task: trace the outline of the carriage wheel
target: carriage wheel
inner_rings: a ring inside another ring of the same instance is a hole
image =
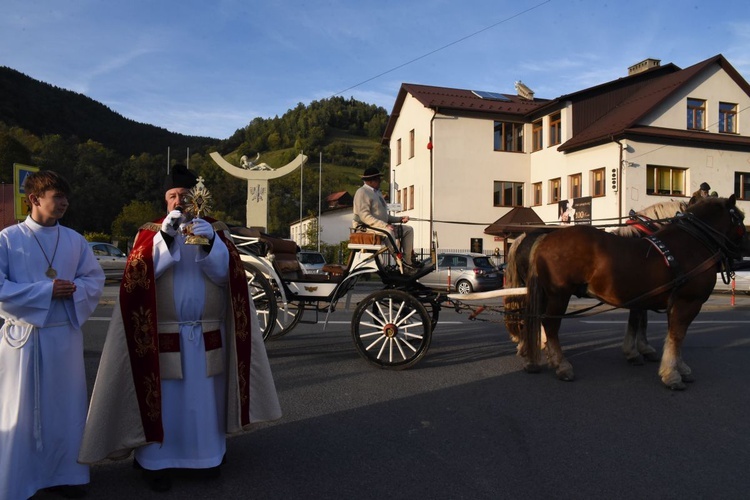
[[[354,312],[352,320],[352,336],[358,353],[370,363],[381,368],[398,370],[409,368],[418,362],[426,353],[430,345],[432,333],[432,324],[430,315],[420,301],[409,294],[398,290],[381,290],[370,295],[360,302]]]
[[[255,306],[262,334],[263,339],[266,340],[272,332],[277,316],[277,304],[273,288],[269,281],[258,268],[248,262],[243,262],[248,283],[250,297],[251,297]]]
[[[292,330],[300,321],[303,315],[305,308],[304,302],[296,302],[288,301],[286,311],[281,307],[277,307],[277,315],[275,319],[275,325],[270,335],[270,340],[275,340],[283,336]]]

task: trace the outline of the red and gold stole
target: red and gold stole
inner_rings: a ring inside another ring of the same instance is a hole
[[[161,380],[159,366],[156,302],[156,285],[154,277],[153,251],[153,239],[161,225],[152,224],[143,226],[137,235],[135,245],[129,254],[120,288],[120,306],[134,384],[145,436],[147,442],[162,442],[164,433],[162,424],[161,397]]]
[[[147,442],[162,442],[164,434],[162,420],[161,395],[161,380],[159,368],[159,343],[156,307],[156,288],[153,259],[153,238],[160,229],[162,219],[143,226],[129,255],[120,288],[120,306],[135,389],[145,436]],[[249,424],[249,387],[251,351],[249,293],[243,265],[238,250],[219,227],[216,232],[229,250],[229,288],[234,324],[234,336],[236,349],[242,426]],[[231,338],[231,332],[227,332],[228,342]],[[217,226],[226,226],[217,222]]]
[[[229,290],[232,306],[234,319],[235,341],[237,356],[237,364],[239,387],[241,424],[243,427],[250,424],[250,409],[249,400],[251,349],[250,297],[247,279],[243,264],[238,250],[231,240],[221,228],[228,229],[223,223],[216,224],[213,219],[205,218],[214,225],[217,234],[225,244],[229,252]]]

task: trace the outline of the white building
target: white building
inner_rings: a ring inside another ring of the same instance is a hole
[[[322,212],[320,219],[320,242],[331,245],[337,245],[343,241],[348,241],[353,215],[352,209],[353,199],[347,191],[333,193],[325,199],[325,208]],[[313,215],[294,222],[290,226],[290,236],[300,247],[317,244],[317,239],[308,240],[308,234],[311,229],[315,229],[318,217]]]
[[[667,199],[689,199],[704,181],[722,197],[735,193],[744,212],[750,210],[750,86],[721,54],[684,69],[650,59],[630,67],[628,76],[551,100],[539,99],[521,82],[516,82],[517,95],[407,84],[401,86],[382,141],[391,148],[391,184],[398,187],[390,198],[404,207],[402,214],[411,216],[415,234],[415,248],[428,248],[431,229],[437,231],[440,248],[483,250],[487,252],[499,247],[502,253],[520,228],[491,223],[513,216],[512,210],[527,212],[521,219],[537,218],[547,222],[557,222],[566,204],[576,220],[612,220]]]

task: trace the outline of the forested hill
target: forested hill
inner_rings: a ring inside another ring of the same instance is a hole
[[[388,117],[386,109],[351,99],[335,97],[297,106],[280,116],[268,119],[256,118],[224,140],[185,136],[127,119],[86,96],[37,81],[9,68],[0,67],[0,181],[13,183],[13,163],[20,163],[58,171],[71,182],[73,203],[63,223],[81,232],[102,232],[116,239],[132,237],[139,225],[163,212],[162,180],[168,164],[188,161],[190,169],[202,176],[213,195],[215,217],[238,225],[245,222],[247,183],[224,172],[208,155],[216,150],[233,164],[239,165],[242,154],[254,159],[260,153],[262,162],[276,168],[283,166],[302,152],[309,158],[308,166],[270,183],[268,233],[289,237],[289,225],[301,216],[317,213],[320,196],[342,191],[352,192],[361,184],[360,173],[369,166],[387,171],[388,151],[380,142]]]
[[[121,154],[130,156],[145,153],[157,154],[163,151],[166,144],[177,150],[202,149],[219,143],[219,139],[187,136],[171,132],[163,128],[136,122],[122,116],[100,103],[84,95],[36,80],[8,67],[0,66],[0,121],[11,127],[20,127],[38,136],[55,134],[65,137],[76,137],[82,142],[90,140],[100,143]]]

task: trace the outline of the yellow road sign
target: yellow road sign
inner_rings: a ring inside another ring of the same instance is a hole
[[[26,195],[23,188],[24,181],[27,175],[39,171],[40,168],[16,163],[14,163],[14,195],[15,201],[14,206],[15,220],[23,220],[31,210],[26,201]]]

